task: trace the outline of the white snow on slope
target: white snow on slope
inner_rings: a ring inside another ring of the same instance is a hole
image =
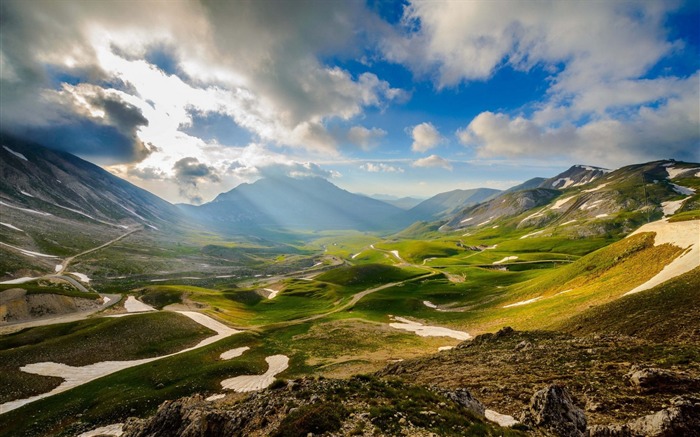
[[[700,170],[700,168],[690,168],[674,167],[670,167],[670,166],[665,168],[668,174],[668,177],[672,179],[677,177],[679,174],[692,171],[699,170]]]
[[[575,181],[570,178],[566,177],[568,178],[560,178],[555,181],[552,185],[554,187],[558,189],[564,189],[572,185]],[[559,186],[559,182],[564,182],[563,185]]]
[[[672,186],[673,190],[680,194],[687,195],[692,195],[695,193],[695,189],[678,185],[676,184],[670,183],[671,187]]]
[[[244,375],[231,378],[222,381],[221,384],[224,389],[230,389],[239,392],[247,392],[260,390],[266,388],[274,382],[275,376],[288,368],[289,357],[282,355],[275,355],[265,358],[268,365],[268,369],[263,375]]]
[[[11,224],[0,222],[0,225],[4,226],[17,231],[24,232],[23,230],[18,228]]]
[[[492,263],[494,265],[501,264],[505,262],[518,259],[518,257],[516,256],[508,256],[500,260],[496,261]]]
[[[77,437],[105,437],[103,436],[119,437],[123,435],[123,423],[117,423],[97,428],[90,431],[84,432],[78,435]]]
[[[629,236],[645,232],[655,232],[654,245],[670,244],[686,250],[682,254],[667,265],[655,276],[646,282],[631,290],[624,294],[627,295],[650,289],[665,282],[689,271],[700,265],[700,221],[696,220],[670,223],[662,220],[643,225]]]
[[[663,212],[665,217],[673,215],[677,210],[681,208],[682,205],[687,198],[678,200],[662,202],[661,204]]]
[[[61,264],[57,264],[55,267],[55,272],[57,273],[61,272],[62,268],[63,270],[63,265]]]
[[[49,255],[31,251],[24,249],[8,244],[0,242],[0,245],[6,246],[21,252],[23,254],[30,257],[34,257],[38,256],[40,257],[57,258],[57,256]]]
[[[398,251],[399,250],[394,250],[390,251],[399,261],[404,262],[405,262],[401,257]]]
[[[572,220],[565,222],[558,226],[564,226],[575,222],[578,220],[573,219],[575,220]]]
[[[529,234],[523,236],[518,239],[523,239],[536,235],[540,234],[544,232],[545,232],[545,230],[541,230],[539,231],[533,232]]]
[[[250,349],[248,346],[243,346],[245,347],[241,347],[229,350],[220,354],[220,359],[225,360],[229,360],[240,356],[245,352]]]
[[[20,190],[20,193],[26,196],[34,198],[32,197],[35,197],[31,194],[22,190]]]
[[[561,207],[572,199],[574,198],[574,196],[570,196],[563,199],[561,199],[555,202],[554,205],[552,205],[551,209],[560,209]]]
[[[10,153],[15,156],[25,161],[28,161],[28,159],[22,154],[18,152],[16,152],[8,147],[3,145],[3,148]]]
[[[22,284],[36,279],[37,278],[29,277],[20,277],[22,278],[18,278],[1,282],[0,283],[1,284]]]
[[[465,223],[470,221],[473,220],[473,217],[469,217],[469,218],[464,219],[459,222],[461,223]]]
[[[118,371],[128,368],[176,355],[200,348],[242,331],[230,328],[203,314],[186,311],[177,312],[192,319],[196,322],[217,332],[214,336],[205,339],[196,345],[171,354],[138,360],[124,361],[106,361],[79,367],[74,367],[59,363],[47,362],[29,364],[20,368],[24,372],[47,376],[55,376],[65,379],[59,386],[48,392],[28,398],[7,402],[0,405],[0,414],[13,410],[27,404],[65,391]]]
[[[542,299],[542,297],[538,297],[530,299],[503,306],[503,308],[508,308],[520,306],[530,304]]]
[[[603,218],[608,217],[608,214],[604,214],[606,213],[602,214],[599,214],[594,217],[596,218]]]
[[[583,192],[588,193],[597,191],[605,187],[608,183],[604,183],[594,188],[586,190],[583,190]]]
[[[128,313],[156,311],[154,308],[138,300],[133,296],[128,296],[124,304],[124,307]]]
[[[51,214],[46,212],[42,212],[30,209],[20,207],[8,204],[4,202],[0,201],[0,205],[5,206],[10,208],[27,212],[41,215],[48,216],[53,215]]]
[[[589,210],[594,208],[600,203],[604,201],[603,199],[599,199],[590,203],[587,202],[582,205],[581,205],[580,209],[583,210]]]
[[[267,298],[270,299],[272,299],[276,297],[280,291],[281,290],[276,290],[269,288],[264,288],[263,290],[268,292],[270,293]]]
[[[494,422],[503,427],[511,427],[519,423],[518,421],[511,416],[507,415],[501,414],[495,411],[487,409],[485,412],[485,417],[490,421]]]
[[[77,277],[81,282],[85,283],[89,283],[91,280],[88,276],[82,273],[74,272],[68,272],[69,274]]]
[[[466,332],[453,330],[448,328],[422,325],[423,324],[399,317],[395,317],[393,319],[400,323],[390,323],[390,326],[394,328],[413,332],[420,336],[425,337],[433,336],[442,337],[449,337],[461,340],[466,340],[472,338],[472,336]]]
[[[427,307],[431,308],[432,309],[436,309],[437,307],[437,305],[436,305],[431,302],[426,300],[427,301],[423,301],[423,304]]]

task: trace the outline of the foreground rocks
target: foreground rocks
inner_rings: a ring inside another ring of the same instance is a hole
[[[587,419],[584,411],[574,404],[566,388],[558,385],[550,385],[549,387],[539,390],[532,396],[529,407],[520,415],[520,421],[527,425],[545,430],[555,435],[563,437],[584,437],[587,426]]]

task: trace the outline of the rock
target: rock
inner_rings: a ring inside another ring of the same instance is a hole
[[[480,416],[484,416],[486,408],[478,399],[474,398],[468,390],[463,388],[459,388],[453,391],[439,391],[444,397],[453,401],[458,404],[463,406],[469,410]]]
[[[590,427],[589,432],[590,437],[671,437],[676,436],[695,437],[700,436],[700,398],[679,396],[671,399],[671,406],[649,415],[631,421],[622,425],[599,425]]]
[[[544,429],[558,436],[565,437],[581,437],[585,435],[587,426],[587,420],[584,411],[574,404],[568,392],[564,387],[557,385],[552,385],[539,391],[532,396],[529,407],[520,415],[520,421],[527,425]]]
[[[523,340],[515,347],[515,351],[526,351],[532,349],[533,347],[532,343],[531,343],[527,341]]]
[[[624,375],[631,385],[641,392],[654,392],[681,385],[685,385],[696,382],[686,374],[681,372],[674,372],[669,370],[657,368],[640,368],[633,366],[628,374]]]

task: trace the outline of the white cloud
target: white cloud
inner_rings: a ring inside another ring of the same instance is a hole
[[[348,140],[350,143],[358,146],[364,150],[368,150],[376,146],[381,138],[382,138],[388,133],[384,130],[379,128],[373,128],[369,129],[358,125],[350,128],[347,135]]]
[[[611,166],[618,166],[646,160],[671,158],[695,161],[700,160],[700,107],[697,102],[697,92],[692,89],[697,86],[700,75],[696,74],[682,82],[689,89],[656,105],[641,106],[630,111],[623,117],[604,116],[579,125],[565,123],[555,126],[540,122],[537,115],[532,119],[499,113],[485,112],[480,114],[465,128],[456,133],[462,144],[476,148],[478,155],[482,157],[538,157],[545,158],[568,157],[587,163]]]
[[[453,168],[451,163],[447,160],[437,155],[430,155],[430,156],[416,160],[411,165],[414,167],[420,167],[443,168],[451,171]]]
[[[411,147],[414,152],[425,152],[435,147],[444,141],[444,140],[437,129],[432,123],[424,122],[413,127],[410,132],[413,142]]]
[[[404,169],[400,167],[394,166],[384,163],[376,163],[368,162],[360,166],[360,168],[368,172],[377,173],[381,172],[388,173],[403,173]]]

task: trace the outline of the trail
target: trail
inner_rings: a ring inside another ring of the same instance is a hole
[[[56,271],[56,273],[59,274],[63,273],[68,266],[75,258],[86,255],[109,246],[119,241],[136,232],[143,230],[143,226],[139,226],[101,245],[87,250],[72,256],[65,258],[61,265],[61,269]]]

